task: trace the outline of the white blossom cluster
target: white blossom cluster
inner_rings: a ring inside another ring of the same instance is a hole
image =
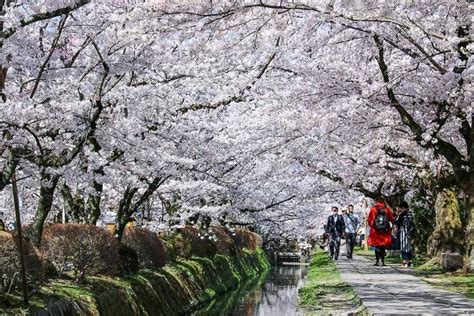
[[[55,186],[45,175],[59,176],[48,221],[66,206],[60,189],[65,185],[87,205],[87,196],[99,195],[102,223],[113,220],[127,188],[136,188],[135,202],[155,177],[165,180],[136,212],[146,226],[162,231],[183,223],[196,212],[217,222],[224,217],[229,222],[255,224],[263,234],[279,236],[316,234],[332,205],[356,204],[356,212],[363,209],[361,188],[373,192],[382,184],[380,193],[391,195],[401,188],[409,190],[413,179],[421,172],[439,173],[440,168],[452,173],[461,167],[472,173],[465,165],[458,166],[447,158],[443,148],[446,142],[467,162],[468,148],[461,130],[464,125],[472,126],[472,35],[459,35],[459,28],[468,25],[471,9],[468,1],[237,1],[143,1],[25,0],[13,2],[5,8],[0,63],[3,69],[5,102],[0,105],[0,128],[4,136],[0,142],[0,171],[7,163],[11,152],[16,152],[20,161],[17,167],[23,215],[27,222],[32,221],[37,213],[41,187]],[[3,216],[8,221],[13,221],[10,188],[6,186],[0,194]],[[96,192],[93,182],[103,185],[102,192]],[[381,70],[381,62],[386,65],[387,81]],[[420,129],[401,114],[404,110]]]

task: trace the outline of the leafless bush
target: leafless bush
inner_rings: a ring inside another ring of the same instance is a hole
[[[164,266],[167,260],[165,248],[162,241],[156,233],[143,228],[130,228],[126,230],[121,242],[137,252],[140,268],[159,268]]]
[[[20,262],[20,255],[18,245],[18,238],[6,232],[0,232],[0,293],[11,293],[19,290],[21,282],[21,277],[20,273],[21,269]],[[24,240],[23,244],[25,255],[25,263],[27,275],[27,282],[30,287],[37,287],[44,279],[44,269],[38,252],[28,241]]]
[[[211,226],[209,230],[210,233],[216,246],[218,252],[221,253],[228,253],[231,249],[235,247],[235,244],[229,233],[224,229],[222,227],[216,226]]]
[[[189,259],[192,255],[191,245],[188,241],[184,239],[182,235],[174,233],[169,235],[161,236],[163,242],[166,249],[167,257],[168,261],[175,261],[179,258]]]
[[[72,224],[56,224],[48,226],[44,231],[41,247],[46,257],[54,266],[57,270],[60,278],[67,271],[72,271],[75,278],[78,281],[82,280],[86,275],[105,274],[113,275],[119,272],[120,265],[120,261],[118,252],[119,248],[119,244],[112,234],[104,229],[92,225]]]
[[[186,243],[190,244],[192,253],[193,255],[201,257],[213,257],[217,252],[217,248],[215,244],[209,239],[210,235],[202,230],[188,225],[183,228],[179,230],[179,231]]]
[[[233,236],[234,241],[237,247],[242,249],[245,248],[250,250],[255,251],[257,248],[262,247],[263,241],[262,237],[259,235],[250,231],[243,229],[236,229],[235,233]]]

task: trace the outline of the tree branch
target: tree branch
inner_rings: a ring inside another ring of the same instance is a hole
[[[443,156],[452,166],[457,179],[460,184],[467,173],[465,169],[466,163],[463,156],[455,146],[434,135],[435,143],[431,142],[426,142],[423,137],[424,128],[417,123],[414,119],[406,110],[399,101],[395,94],[391,84],[388,72],[388,67],[385,61],[383,42],[378,35],[374,35],[373,37],[378,49],[378,55],[377,60],[382,76],[384,82],[386,86],[386,92],[391,105],[391,106],[395,108],[399,114],[403,123],[409,128],[414,136],[416,142],[423,148],[430,148],[434,150],[435,154]]]
[[[30,94],[30,98],[33,98],[36,92],[40,82],[42,75],[44,72],[56,48],[60,38],[66,22],[68,15],[65,15],[64,17],[59,24],[58,29],[58,33],[54,39],[50,50],[48,55],[41,66],[33,88]]]
[[[265,73],[268,69],[269,66],[275,58],[277,53],[275,51],[270,57],[266,63],[262,65],[261,69],[257,75],[252,82],[248,85],[237,95],[231,97],[227,99],[213,104],[211,103],[194,104],[190,106],[184,107],[178,109],[178,113],[184,114],[189,111],[193,111],[205,109],[214,109],[218,108],[222,106],[226,106],[234,102],[242,102],[246,99],[244,97],[245,91],[250,91],[257,81],[262,78]],[[279,46],[280,39],[279,37],[275,46]]]
[[[152,182],[153,183],[150,183],[147,189],[142,195],[139,199],[134,205],[132,209],[132,213],[133,212],[151,197],[152,194],[165,182],[172,176],[169,175],[163,178],[161,177],[155,177]]]
[[[402,159],[412,164],[417,164],[418,162],[414,157],[405,153],[399,151],[393,148],[388,145],[384,145],[382,148],[387,155],[393,158],[398,159]]]
[[[63,15],[69,14],[71,12],[91,2],[91,0],[76,0],[72,5],[65,7],[49,12],[40,13],[30,16],[19,21],[19,26],[12,27],[2,32],[0,37],[3,40],[8,38],[14,34],[21,26],[21,28],[37,22],[46,20]]]
[[[292,196],[280,201],[272,203],[262,208],[257,209],[251,208],[247,208],[239,210],[240,212],[245,213],[255,213],[267,210],[275,207],[285,203],[292,200],[297,197],[296,195],[292,195]]]
[[[405,38],[423,54],[426,58],[434,67],[436,69],[440,72],[439,73],[443,75],[447,73],[448,71],[433,59],[433,56],[426,51],[423,47],[410,36],[404,32],[400,32],[401,35]]]

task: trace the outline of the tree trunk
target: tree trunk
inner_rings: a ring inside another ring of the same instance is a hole
[[[466,249],[465,266],[465,270],[470,272],[474,271],[474,184],[473,177],[474,176],[470,175],[470,182],[466,191],[466,206],[465,204],[467,218],[466,233]]]
[[[61,187],[60,191],[63,198],[63,202],[66,214],[70,217],[69,221],[76,223],[85,223],[85,213],[83,204],[84,202],[82,196],[79,194],[73,195],[68,185],[64,183]]]
[[[467,221],[466,230],[466,254],[464,268],[467,271],[474,271],[474,114],[470,117],[472,117],[470,130],[468,140],[469,170],[464,191],[466,198],[465,208],[466,212]]]
[[[18,160],[11,152],[0,174],[0,191],[2,191],[10,182],[10,180],[19,162],[19,158]]]
[[[31,228],[30,237],[33,243],[38,247],[40,246],[42,234],[44,223],[51,209],[53,201],[54,193],[60,176],[56,175],[53,176],[47,173],[43,172],[41,174],[41,179],[40,196],[36,212]]]
[[[457,194],[454,189],[444,189],[437,195],[435,204],[436,218],[436,227],[432,234],[428,240],[428,254],[435,258],[432,260],[436,261],[440,259],[442,253],[446,252],[462,254],[464,249],[464,233],[460,213],[460,208]]]
[[[90,212],[89,217],[87,220],[87,223],[92,225],[96,225],[99,218],[101,214],[100,206],[101,196],[91,195],[90,195],[88,199],[88,211]]]
[[[87,220],[89,224],[96,225],[97,221],[99,218],[101,214],[100,205],[103,188],[103,185],[95,181],[93,183],[94,188],[97,192],[93,195],[89,195],[87,203],[88,207],[89,218]]]
[[[160,186],[162,184],[171,177],[169,176],[163,178],[159,177],[155,177],[152,182],[148,184],[148,188],[132,206],[132,200],[134,196],[138,190],[137,188],[127,188],[120,202],[119,207],[117,214],[117,225],[116,229],[115,234],[119,241],[121,240],[123,233],[128,222],[130,218],[136,210],[144,204]]]
[[[130,217],[133,212],[131,209],[131,203],[134,196],[138,189],[134,188],[127,188],[125,191],[123,196],[120,202],[119,207],[117,214],[117,224],[115,232],[115,236],[121,241],[122,236]]]

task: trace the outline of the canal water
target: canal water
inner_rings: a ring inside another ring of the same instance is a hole
[[[302,287],[307,271],[307,267],[303,266],[276,266],[266,273],[241,285],[238,289],[217,298],[199,310],[194,312],[192,315],[207,316],[221,315],[242,316],[289,316],[298,315],[297,303],[298,293],[298,289]]]

